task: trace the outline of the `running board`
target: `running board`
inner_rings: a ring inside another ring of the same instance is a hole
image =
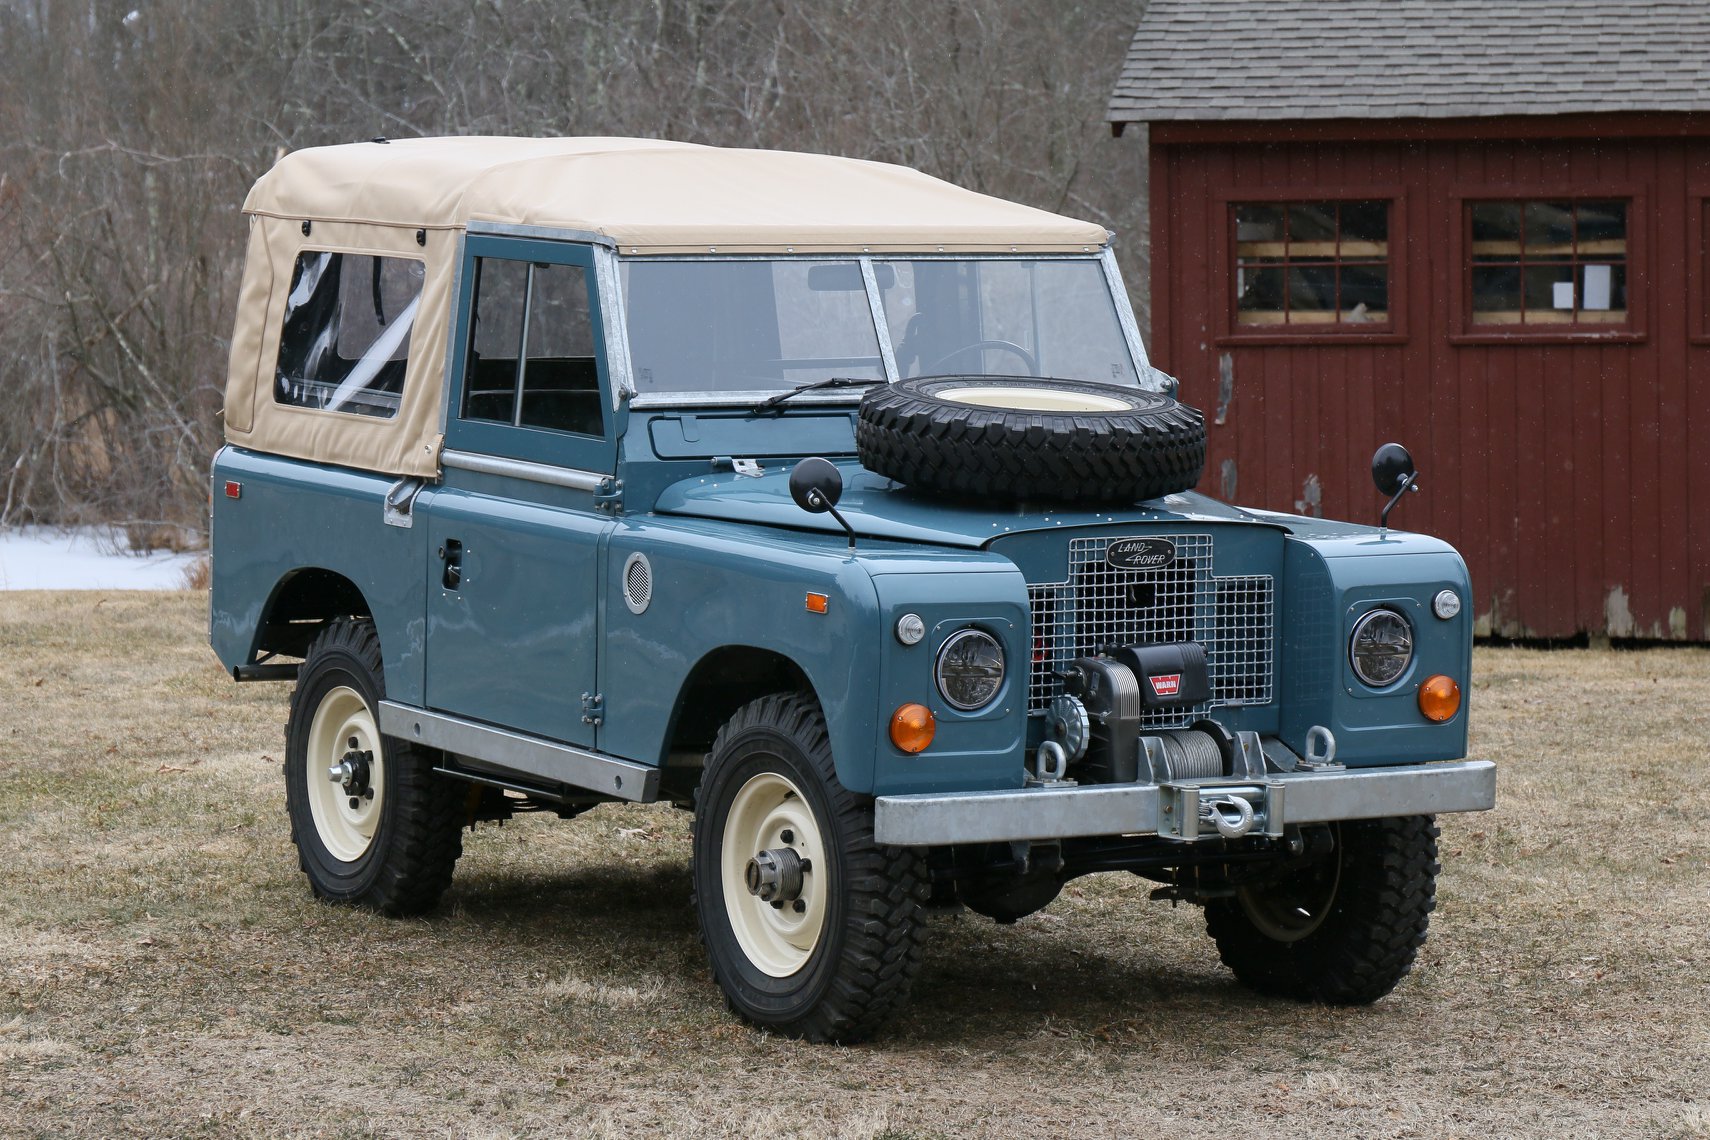
[[[659,769],[638,763],[449,715],[382,700],[379,705],[380,731],[386,735],[486,762],[513,772],[635,802],[652,802],[658,798]]]

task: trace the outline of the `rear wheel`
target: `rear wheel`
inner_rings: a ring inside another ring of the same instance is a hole
[[[448,886],[461,849],[461,826],[466,815],[467,793],[460,784],[434,772],[432,754],[380,734],[376,712],[384,691],[379,642],[371,622],[342,619],[329,624],[309,646],[291,700],[286,743],[287,808],[301,866],[317,896],[331,901],[361,904],[391,914],[413,914],[429,910]]]
[[[1266,883],[1238,888],[1235,899],[1212,899],[1206,906],[1207,927],[1225,963],[1243,983],[1261,992],[1333,1004],[1368,1004],[1388,994],[1409,971],[1427,934],[1428,917],[1434,906],[1438,831],[1430,815],[1344,822],[1334,827],[1334,849],[1322,857]]]
[[[825,721],[815,702],[801,694],[779,694],[751,702],[730,719],[715,739],[698,792],[692,849],[695,903],[715,979],[733,1011],[757,1026],[814,1041],[849,1041],[868,1035],[900,1007],[921,961],[924,930],[920,907],[927,893],[925,869],[917,852],[875,844],[871,802],[842,788],[836,779]]]

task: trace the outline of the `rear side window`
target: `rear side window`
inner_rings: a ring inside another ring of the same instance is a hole
[[[309,251],[299,255],[294,268],[281,334],[274,390],[275,399],[279,404],[390,419],[396,415],[403,388],[410,335],[418,309],[424,274],[424,263],[404,258]]]

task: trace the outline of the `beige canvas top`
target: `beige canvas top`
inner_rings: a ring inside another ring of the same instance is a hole
[[[820,155],[716,148],[651,140],[455,137],[352,144],[302,150],[285,156],[253,186],[244,207],[252,219],[233,338],[224,412],[227,441],[272,453],[397,475],[438,476],[441,443],[440,406],[458,249],[457,233],[473,221],[600,234],[625,256],[674,253],[1093,252],[1109,240],[1103,227],[975,193],[901,166]],[[385,419],[294,406],[276,401],[272,392],[287,294],[299,255],[320,249],[407,258],[423,262],[422,296],[410,335],[403,392],[395,415]]]
[[[1081,251],[1099,248],[1108,240],[1104,227],[969,191],[903,166],[815,154],[718,148],[653,140],[610,138],[544,139],[475,136],[419,139],[313,148],[289,154],[257,182],[244,206],[247,212],[271,217],[369,222],[416,227],[464,228],[471,220],[576,230],[604,235],[627,253],[719,252],[944,251]]]

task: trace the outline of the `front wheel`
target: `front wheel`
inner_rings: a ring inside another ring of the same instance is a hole
[[[709,754],[697,798],[691,857],[695,903],[713,974],[733,1012],[757,1026],[813,1041],[850,1041],[868,1035],[901,1006],[921,961],[924,929],[919,907],[928,890],[922,860],[913,850],[878,846],[874,841],[872,803],[845,790],[836,779],[824,716],[810,697],[778,693],[743,706],[720,731]]]
[[[1342,822],[1333,827],[1334,850],[1280,877],[1238,888],[1233,899],[1213,899],[1206,904],[1206,924],[1224,962],[1244,984],[1260,992],[1337,1005],[1369,1004],[1388,994],[1409,971],[1427,934],[1428,916],[1434,908],[1438,831],[1430,815]]]
[[[379,642],[371,622],[342,619],[328,624],[309,646],[291,699],[286,741],[287,808],[301,867],[317,895],[329,901],[356,903],[398,916],[430,910],[448,885],[461,850],[461,826],[465,816],[466,792],[460,784],[434,772],[430,754],[379,732],[376,711],[384,692]]]

